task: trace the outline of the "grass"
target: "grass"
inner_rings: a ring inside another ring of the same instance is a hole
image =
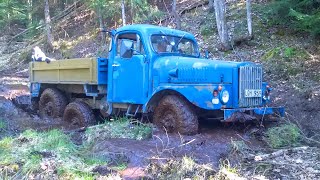
[[[214,174],[214,170],[212,169],[211,165],[207,164],[199,164],[194,161],[191,157],[184,156],[182,159],[170,159],[168,162],[163,164],[151,163],[148,168],[148,172],[156,179],[212,179]]]
[[[111,121],[106,121],[105,123],[95,126],[89,128],[86,132],[86,136],[87,142],[94,142],[94,141],[106,139],[111,138],[124,138],[140,140],[145,139],[151,137],[152,133],[152,126],[145,124],[143,124],[137,121],[133,121],[127,118],[116,118],[116,119],[110,122]]]
[[[295,76],[306,71],[305,63],[309,57],[305,50],[300,48],[293,47],[284,45],[283,45],[271,49],[264,54],[261,59],[264,61],[264,64],[267,70],[270,74],[277,75],[283,78],[288,79],[293,76]]]
[[[220,165],[218,170],[214,170],[211,164],[200,164],[190,157],[185,156],[180,159],[171,159],[164,163],[152,163],[147,167],[148,173],[152,175],[154,179],[194,179],[198,180],[207,179],[214,180],[233,179],[237,179],[241,180],[243,179],[240,173],[240,170],[232,166],[228,160],[220,161]]]
[[[234,179],[241,180],[246,178],[242,178],[240,174],[238,169],[234,167],[232,167],[229,161],[230,160],[223,160],[225,161],[221,161],[220,164],[219,171],[215,174],[214,179],[222,180],[227,179]]]
[[[267,142],[270,147],[275,148],[289,147],[298,145],[300,140],[301,140],[301,134],[298,128],[295,124],[289,123],[288,124],[284,124],[278,127],[275,127],[268,129],[266,133],[267,137]]]
[[[244,155],[251,151],[252,151],[250,147],[248,147],[248,146],[244,141],[240,140],[232,140],[231,138],[230,150],[231,154],[237,154]]]
[[[54,166],[68,169],[67,166],[72,166],[76,172],[77,168],[82,170],[84,166],[83,162],[75,145],[71,141],[68,135],[65,134],[59,130],[53,130],[46,132],[38,132],[31,130],[27,130],[19,136],[15,138],[7,137],[0,141],[0,166],[9,167],[13,165],[17,165],[20,167],[15,171],[10,171],[13,173],[8,175],[9,177],[18,174],[22,174],[27,177],[40,171],[46,171],[46,169],[41,168],[41,164],[45,164],[52,160],[52,163],[46,165],[54,167]]]
[[[0,142],[0,179],[10,179],[13,177],[23,178],[27,179],[35,176],[41,174],[44,179],[54,177],[61,179],[95,179],[102,176],[92,171],[93,168],[103,165],[108,165],[109,161],[109,158],[94,154],[91,151],[92,145],[100,135],[101,141],[105,138],[122,138],[143,139],[151,136],[151,126],[138,123],[132,123],[129,119],[121,118],[111,122],[106,122],[103,124],[92,127],[86,132],[86,138],[83,144],[78,146],[73,143],[68,135],[59,130],[52,130],[45,132],[39,132],[32,130],[28,130],[22,133],[18,136],[14,138],[10,137],[4,137]],[[122,162],[110,168],[116,171],[127,169],[127,162]],[[119,176],[110,175],[110,177],[117,177]]]

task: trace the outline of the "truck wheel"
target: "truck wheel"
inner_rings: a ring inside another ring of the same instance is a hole
[[[43,118],[55,118],[63,115],[64,110],[67,104],[67,101],[65,96],[57,89],[51,88],[46,88],[41,95],[39,103],[40,116]]]
[[[197,133],[198,131],[198,120],[197,116],[191,106],[183,99],[177,96],[173,95],[168,95],[163,98],[159,103],[157,107],[154,112],[153,121],[155,125],[162,129],[164,126],[168,132],[172,132],[176,131],[182,134],[188,135],[192,135]]]
[[[78,127],[85,127],[89,125],[94,124],[96,120],[92,110],[85,102],[78,101],[68,104],[64,112],[63,119],[64,121],[69,122],[71,126]]]

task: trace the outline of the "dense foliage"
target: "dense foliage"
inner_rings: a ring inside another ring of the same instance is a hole
[[[16,34],[20,31],[25,29],[29,29],[28,34],[31,38],[34,34],[39,32],[40,28],[44,23],[44,5],[45,5],[43,0],[0,0],[0,30],[6,29],[19,30],[18,32],[14,31],[10,31],[11,33]],[[53,17],[59,14],[65,10],[65,8],[73,4],[77,0],[61,0],[57,1],[49,1],[50,11],[51,16]]]
[[[15,29],[19,28],[20,31],[24,29],[28,29],[29,35],[31,37],[37,33],[38,33],[44,23],[44,7],[45,5],[43,0],[0,0],[0,29]],[[117,0],[61,0],[57,1],[49,1],[49,6],[51,19],[64,13],[69,7],[75,3],[83,4],[94,11],[97,18],[97,22],[101,22],[105,25],[109,26],[115,24],[121,24],[121,1]],[[127,22],[132,23],[145,22],[159,19],[164,14],[159,11],[155,5],[151,5],[147,0],[125,0],[125,5]],[[17,32],[13,32],[13,34],[17,34],[19,31]]]
[[[28,9],[26,5],[15,0],[1,0],[0,3],[0,25],[3,26],[8,25],[10,26],[12,22],[16,21],[17,22],[21,24],[25,24],[27,19],[27,16],[26,16]]]
[[[140,22],[151,21],[154,19],[160,18],[163,14],[157,9],[157,7],[149,3],[148,0],[125,0],[125,4],[126,16],[128,22],[136,23]],[[121,1],[119,0],[94,0],[86,1],[82,0],[86,3],[86,5],[92,8],[96,13],[99,17],[99,13],[101,13],[103,17],[105,22],[110,24],[112,22],[120,23],[121,19]]]
[[[318,0],[275,0],[271,7],[271,16],[277,23],[291,27],[299,31],[309,32],[313,35],[318,36],[320,35],[320,1]]]

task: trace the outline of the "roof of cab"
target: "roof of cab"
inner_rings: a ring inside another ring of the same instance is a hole
[[[160,34],[178,36],[182,36],[187,38],[194,39],[194,35],[190,33],[184,31],[173,29],[166,27],[152,25],[146,24],[136,24],[134,25],[129,25],[118,28],[116,32],[127,31],[131,31],[133,30],[150,35],[153,34]]]

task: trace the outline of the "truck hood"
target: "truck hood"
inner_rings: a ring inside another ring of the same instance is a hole
[[[232,83],[233,71],[238,69],[239,66],[252,65],[254,63],[246,62],[239,62],[216,60],[197,58],[183,57],[169,56],[164,57],[160,57],[155,60],[153,68],[154,68],[154,75],[159,77],[160,82],[185,83]]]

